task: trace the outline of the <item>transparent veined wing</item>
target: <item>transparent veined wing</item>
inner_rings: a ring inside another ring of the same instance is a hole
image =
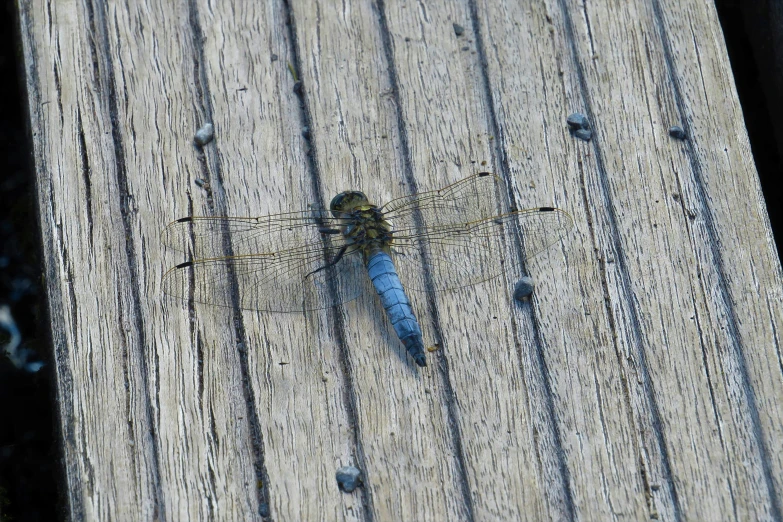
[[[251,218],[239,217],[188,217],[171,223],[162,233],[162,240],[166,245],[187,254],[189,260],[170,269],[163,277],[163,290],[165,294],[185,300],[227,307],[239,306],[244,309],[273,312],[294,312],[327,308],[354,299],[367,290],[366,276],[362,278],[363,266],[360,252],[350,252],[342,235],[334,233],[343,220],[339,217],[327,216],[326,211],[304,211]],[[336,259],[342,252],[342,258],[335,266],[322,269],[328,260]]]
[[[229,250],[232,255],[239,256],[250,254],[264,254],[288,250],[306,245],[320,243],[323,230],[336,230],[346,220],[340,217],[334,217],[331,212],[318,209],[254,217],[186,217],[170,223],[161,233],[161,242],[174,249],[187,254],[192,258],[214,258],[226,255]],[[339,234],[334,234],[336,241],[340,241]],[[230,242],[226,243],[228,237]]]
[[[323,210],[309,210],[261,217],[189,217],[172,222],[162,233],[162,241],[167,245],[187,254],[189,261],[179,264],[164,275],[163,287],[166,294],[183,299],[223,306],[275,312],[291,312],[325,308],[352,300],[362,293],[372,292],[360,252],[352,252],[339,228],[353,219]],[[503,208],[499,180],[489,173],[475,175],[436,191],[420,193],[393,200],[380,208],[392,225],[394,261],[403,284],[408,288],[426,291],[425,270],[429,274],[435,290],[453,289],[478,283],[519,267],[519,252],[529,258],[565,236],[574,223],[565,211],[545,207],[514,212]],[[326,263],[341,256],[340,262],[323,270]]]
[[[395,230],[403,232],[416,230],[417,226],[414,219],[417,211],[426,227],[433,228],[470,223],[506,213],[500,203],[506,199],[500,197],[499,190],[503,190],[502,181],[496,176],[486,171],[465,178],[452,184],[437,190],[416,193],[389,201],[380,208],[387,218],[395,221]]]
[[[562,238],[573,227],[573,219],[564,211],[549,207],[543,207],[510,212],[504,207],[500,181],[494,174],[482,173],[464,179],[439,190],[420,193],[391,201],[383,207],[384,214],[392,225],[394,240],[392,246],[396,268],[405,287],[426,292],[426,280],[421,276],[427,271],[435,291],[465,287],[495,278],[505,272],[520,271],[520,263],[542,251]]]

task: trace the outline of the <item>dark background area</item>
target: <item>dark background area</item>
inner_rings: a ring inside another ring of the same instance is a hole
[[[752,150],[762,187],[777,246],[779,257],[783,257],[783,44],[783,0],[716,0],[716,5],[724,36]]]
[[[13,320],[21,335],[21,343],[12,358],[2,352],[11,337],[8,326],[0,326],[0,522],[52,521],[60,519],[59,510],[61,503],[58,486],[61,469],[57,443],[52,368],[50,364],[51,348],[44,301],[37,214],[35,208],[34,178],[25,115],[25,99],[22,95],[23,70],[16,22],[17,18],[13,0],[0,0],[0,88],[0,307],[8,306]],[[42,362],[46,365],[33,372]]]
[[[0,307],[6,305],[22,337],[15,360],[0,353],[0,522],[59,520],[62,501],[60,489],[62,471],[59,451],[48,320],[42,286],[42,274],[34,180],[23,92],[23,69],[13,0],[0,0],[0,77],[5,79],[0,85]],[[717,5],[755,159],[780,253],[783,212],[781,194],[783,143],[783,67],[783,3],[772,0],[759,1],[717,0]],[[10,342],[11,334],[7,327],[0,326],[0,346]],[[33,372],[41,361],[45,366]]]

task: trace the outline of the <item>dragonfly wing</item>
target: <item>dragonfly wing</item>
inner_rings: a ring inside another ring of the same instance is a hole
[[[391,222],[396,233],[411,232],[418,229],[421,224],[429,228],[436,228],[454,225],[463,225],[506,213],[510,210],[501,206],[500,202],[505,200],[498,191],[503,189],[501,181],[497,176],[486,172],[473,175],[438,190],[418,193],[393,200],[382,207],[385,218]]]
[[[238,305],[244,309],[277,312],[289,312],[327,308],[356,298],[362,290],[361,258],[357,264],[356,255],[346,255],[332,268],[320,270],[328,261],[335,259],[346,245],[345,237],[338,233],[342,220],[321,209],[256,217],[187,217],[169,224],[161,235],[164,244],[187,254],[190,261],[178,265],[165,274],[163,284],[165,293],[182,299],[228,307]]]
[[[368,279],[364,273],[362,259],[357,252],[347,254],[334,266],[314,272],[325,264],[324,248],[315,246],[307,250],[301,248],[296,251],[262,255],[231,256],[208,259],[198,259],[180,264],[170,270],[164,275],[163,288],[165,294],[188,301],[227,307],[238,306],[243,309],[271,312],[299,312],[326,308],[355,299],[361,293],[367,291]],[[333,247],[329,255],[336,254]]]
[[[573,219],[564,211],[548,207],[522,210],[471,222],[449,224],[443,216],[439,225],[432,226],[426,225],[419,230],[407,228],[399,233],[395,228],[393,247],[395,265],[406,286],[415,290],[426,291],[426,280],[420,275],[428,271],[433,290],[439,291],[459,288],[472,285],[495,278],[504,273],[514,271],[521,272],[521,261],[537,254],[562,238],[573,226]]]
[[[420,193],[392,200],[383,207],[384,216],[392,225],[394,241],[392,245],[400,277],[405,277],[405,284],[414,289],[425,290],[425,281],[420,275],[427,270],[435,291],[464,287],[494,278],[507,271],[520,270],[521,261],[534,255],[562,238],[574,224],[571,218],[565,211],[546,207],[510,212],[501,191],[505,190],[498,176],[485,172],[471,176],[438,190]]]
[[[255,217],[186,217],[170,223],[161,234],[161,241],[169,247],[188,254],[191,259],[210,259],[229,255],[240,256],[250,254],[266,254],[287,250],[319,241],[323,231],[336,230],[343,220],[324,210],[311,210]],[[338,242],[339,234],[332,234]]]

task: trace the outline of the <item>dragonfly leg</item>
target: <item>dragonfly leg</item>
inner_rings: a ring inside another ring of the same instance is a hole
[[[333,260],[320,267],[309,273],[305,277],[305,279],[314,274],[332,266],[336,265],[342,258],[346,252],[348,245],[344,245],[337,254]]]
[[[318,229],[321,234],[338,234],[342,232],[339,229],[326,227],[322,227]]]

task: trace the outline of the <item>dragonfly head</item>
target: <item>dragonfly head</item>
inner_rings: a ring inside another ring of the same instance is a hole
[[[339,213],[345,213],[350,212],[356,208],[365,205],[369,205],[369,201],[364,193],[357,191],[346,191],[339,194],[333,198],[330,204],[330,209],[333,215],[337,217]]]

